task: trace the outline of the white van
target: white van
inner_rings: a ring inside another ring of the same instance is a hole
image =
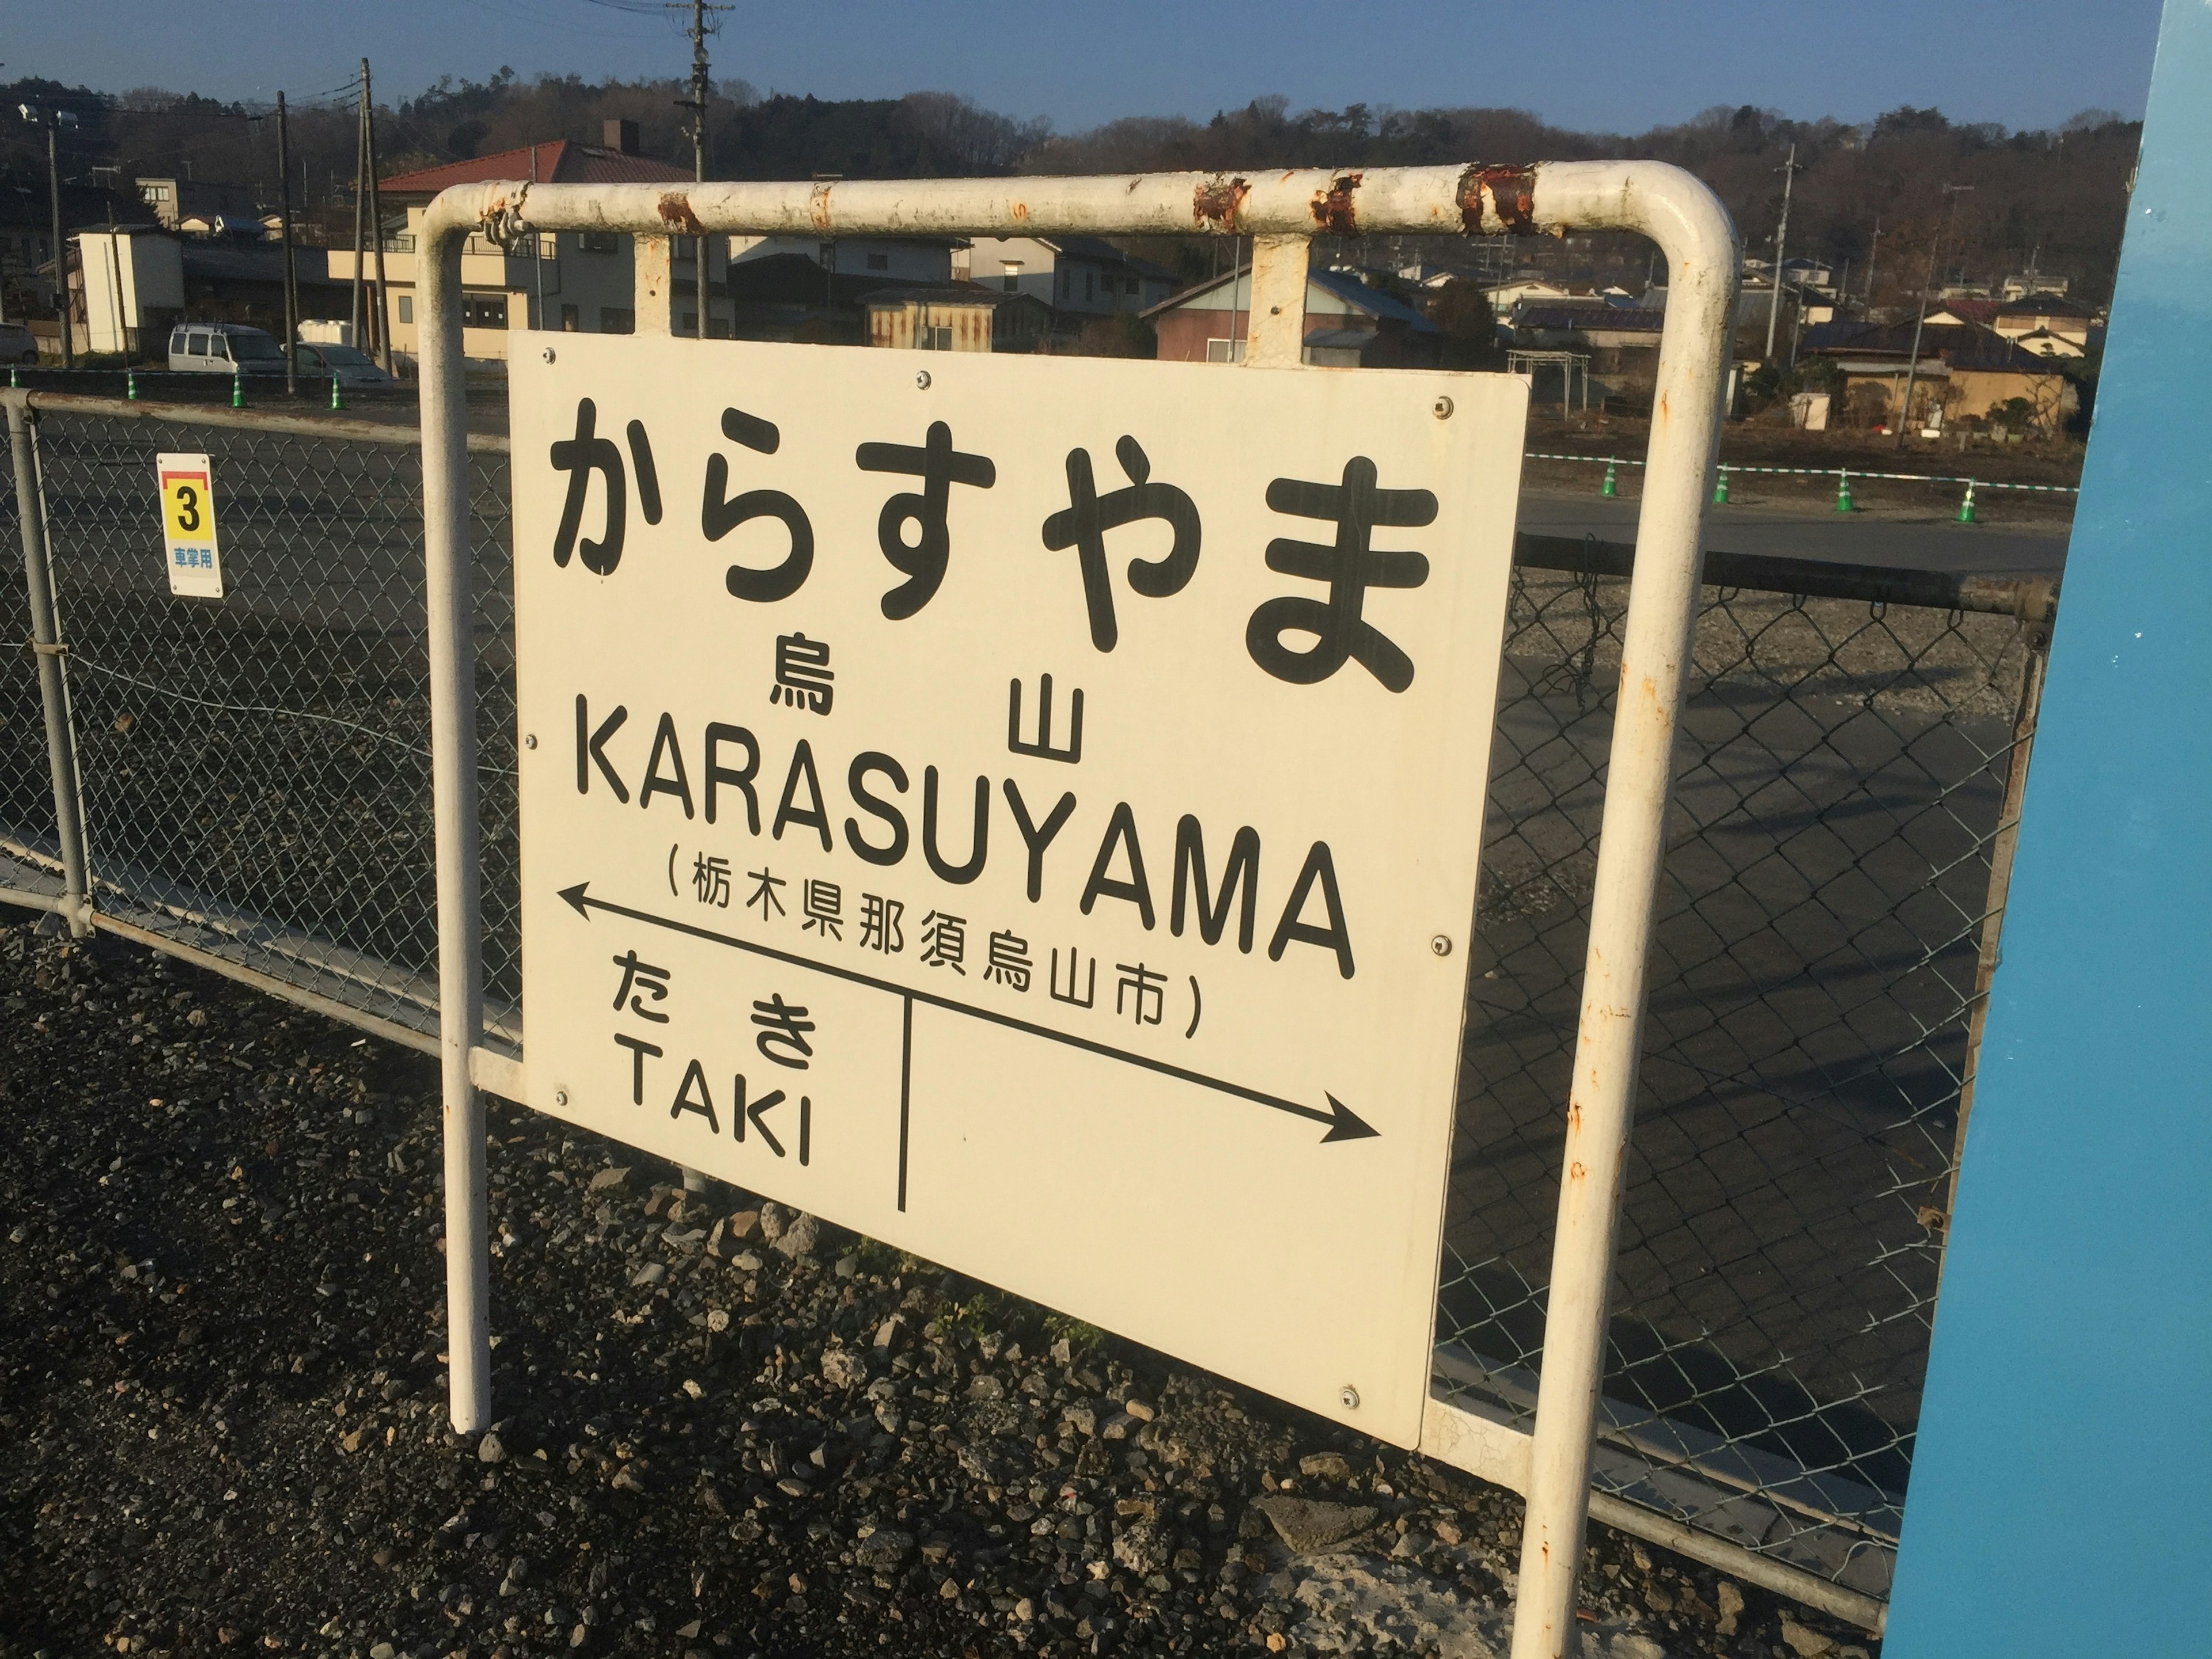
[[[219,374],[222,375],[278,374],[286,372],[283,346],[267,331],[246,325],[223,324],[185,324],[177,326],[170,336],[167,366],[171,371]]]

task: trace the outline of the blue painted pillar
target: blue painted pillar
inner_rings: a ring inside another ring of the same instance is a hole
[[[2212,3],[2168,0],[2033,769],[1940,1303],[1885,1659],[1960,1659],[1960,1656],[2202,1656],[2212,1652]]]

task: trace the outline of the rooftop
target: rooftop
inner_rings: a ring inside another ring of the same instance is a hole
[[[569,184],[691,183],[694,178],[689,169],[615,149],[556,139],[383,178],[378,189],[388,194],[431,196],[455,185],[511,179]]]

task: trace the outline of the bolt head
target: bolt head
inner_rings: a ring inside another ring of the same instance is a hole
[[[1448,396],[1438,396],[1432,404],[1432,412],[1438,420],[1449,419],[1455,411],[1455,404],[1453,399]]]
[[[1431,937],[1431,950],[1438,957],[1449,957],[1453,949],[1453,941],[1449,935],[1440,933]]]
[[[524,745],[526,749],[533,750],[538,746],[538,740],[536,734],[526,734],[524,740]]]
[[[1340,1400],[1344,1407],[1348,1410],[1357,1409],[1360,1402],[1360,1396],[1356,1388],[1347,1383],[1340,1390]]]
[[[548,346],[544,349],[542,353],[543,360],[549,364],[556,362],[556,351],[553,347]]]
[[[568,1104],[568,1093],[564,1090],[556,1090],[555,1093],[555,1104],[564,1107]]]
[[[915,384],[918,389],[927,390],[932,385],[932,376],[927,370],[917,373],[915,379]]]

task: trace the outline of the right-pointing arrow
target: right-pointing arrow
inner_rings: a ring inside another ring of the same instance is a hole
[[[1340,1140],[1376,1136],[1379,1132],[1348,1109],[1333,1095],[1327,1095],[1332,1112],[1331,1127],[1322,1139],[1322,1144]]]

